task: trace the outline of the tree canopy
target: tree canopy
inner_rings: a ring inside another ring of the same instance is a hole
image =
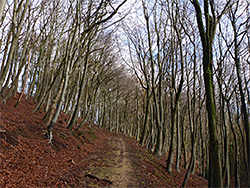
[[[183,185],[185,186],[190,173],[195,172],[209,180],[209,186],[214,187],[231,186],[230,180],[235,177],[235,186],[250,186],[250,127],[249,123],[250,101],[250,4],[243,0],[214,1],[210,0],[174,0],[170,1],[154,0],[129,1],[125,0],[39,0],[35,1],[23,0],[3,1],[0,4],[0,93],[3,103],[20,92],[15,108],[24,100],[32,97],[36,107],[35,111],[47,112],[43,119],[46,126],[49,142],[53,143],[53,129],[61,112],[68,115],[67,123],[69,131],[82,127],[86,121],[103,128],[133,136],[144,146],[159,156],[166,154],[167,165],[166,170],[171,174],[173,166],[177,169],[182,166],[188,169]]]

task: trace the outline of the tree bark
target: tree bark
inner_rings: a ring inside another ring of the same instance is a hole
[[[66,92],[67,86],[68,88],[69,70],[70,62],[66,62],[64,63],[65,67],[64,73],[62,79],[63,84],[63,88],[61,94],[59,102],[57,105],[55,114],[54,114],[52,119],[47,128],[49,140],[49,143],[52,143],[52,137],[53,139],[52,134],[53,130],[58,118],[63,104],[65,98]],[[64,61],[66,61],[65,59]]]
[[[182,43],[182,39],[180,33],[180,32],[175,24],[173,26],[175,31],[176,31],[178,42],[178,43],[180,50],[180,54],[181,72],[181,77],[177,92],[174,101],[174,103],[171,110],[171,141],[170,145],[169,154],[167,161],[167,168],[166,166],[167,171],[171,174],[172,170],[173,158],[174,152],[175,138],[175,126],[179,126],[175,123],[177,123],[177,118],[178,106],[184,82],[184,61]],[[172,79],[173,84],[173,88],[174,90],[175,81],[173,77]],[[172,69],[174,69],[174,60],[171,61],[173,61],[173,65]],[[174,77],[174,74],[173,75]]]
[[[231,23],[233,27],[234,33],[234,53],[235,57],[234,57],[236,68],[237,76],[238,80],[238,84],[240,93],[240,97],[242,110],[244,122],[244,126],[246,133],[246,140],[247,158],[247,165],[248,169],[247,173],[248,181],[248,186],[250,186],[250,127],[249,116],[246,101],[243,89],[243,86],[241,72],[241,67],[239,55],[239,45],[237,36],[238,36],[236,25],[235,15],[232,12],[232,16]]]
[[[228,99],[227,101],[226,99],[227,107],[228,114],[230,125],[230,127],[233,134],[234,140],[234,149],[235,165],[234,171],[235,175],[235,187],[240,187],[239,171],[238,160],[239,162],[238,155],[238,146],[237,135],[233,126],[232,115],[231,116],[230,106],[230,102],[229,104],[230,99]]]
[[[143,147],[144,145],[146,140],[146,136],[148,128],[148,123],[150,103],[150,97],[151,99],[150,95],[149,90],[147,87],[146,94],[146,106],[144,116],[144,120],[142,134],[140,139],[140,143]]]
[[[31,48],[29,51],[28,62],[27,67],[27,71],[25,81],[23,87],[23,89],[18,99],[16,105],[15,103],[15,107],[16,109],[19,103],[20,103],[25,90],[28,78],[29,74],[30,61],[31,57]]]
[[[2,14],[4,10],[5,6],[7,0],[0,0],[0,20],[2,18]]]
[[[16,27],[16,17],[18,13],[17,10],[21,10],[21,8],[19,8],[23,6],[24,1],[23,0],[21,4],[20,2],[18,9],[16,6],[17,6],[17,2],[15,0],[14,5],[13,16],[11,30],[12,28],[12,41],[10,49],[8,53],[8,56],[7,61],[5,67],[3,67],[3,72],[1,69],[0,82],[0,92],[2,91],[3,85],[4,82],[8,73],[10,74],[9,67],[10,69],[11,62],[13,62],[14,55],[17,48],[18,43],[22,25],[25,17],[26,12],[28,8],[29,0],[26,0],[26,2],[24,8],[24,9],[21,14],[20,20],[18,20],[18,24]],[[5,49],[8,50],[8,48]]]
[[[212,10],[214,8],[213,2],[207,1],[209,0],[204,0],[204,5],[206,28],[206,32],[204,27],[201,9],[198,0],[193,0],[192,2],[195,8],[196,14],[196,18],[201,39],[202,43],[203,51],[203,70],[205,87],[206,95],[206,102],[208,117],[208,123],[210,140],[209,147],[209,187],[223,187],[222,177],[222,173],[220,157],[220,149],[217,131],[216,120],[216,111],[214,94],[213,81],[213,54],[212,49],[216,30],[216,26],[220,19],[222,14],[224,14],[224,10],[218,18],[216,18],[214,13],[212,18],[209,14],[209,5],[212,6]]]

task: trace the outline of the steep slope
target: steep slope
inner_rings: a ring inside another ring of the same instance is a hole
[[[103,186],[126,187],[176,187],[180,186],[185,174],[185,170],[181,168],[181,172],[174,171],[172,175],[167,174],[164,168],[166,157],[158,158],[139,145],[135,140],[127,137],[120,134],[112,133],[107,130],[99,129],[96,125],[92,125],[90,129],[87,123],[81,130],[74,130],[72,135],[66,128],[66,121],[68,117],[62,114],[61,115],[55,127],[53,145],[48,144],[48,140],[45,135],[45,127],[42,119],[45,113],[39,112],[32,114],[32,110],[36,107],[31,99],[27,101],[23,100],[19,105],[17,109],[14,106],[17,98],[13,98],[5,104],[0,102],[0,187],[69,187]],[[207,181],[196,176],[191,175],[189,180],[187,186],[198,187],[207,187]]]

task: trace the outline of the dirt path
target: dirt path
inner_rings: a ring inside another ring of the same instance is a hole
[[[135,156],[130,152],[132,151],[128,150],[128,146],[124,139],[122,138],[115,137],[112,141],[114,152],[114,157],[116,162],[117,160],[117,164],[118,165],[114,166],[114,173],[112,177],[111,178],[111,182],[112,180],[114,186],[117,187],[136,187],[140,186],[140,185],[136,176],[135,175],[135,170],[133,166],[132,165],[133,160],[135,160]]]
[[[112,187],[141,187],[141,185],[136,172],[137,167],[133,165],[135,161],[136,159],[137,161],[136,155],[134,154],[124,138],[120,137],[111,137],[109,143],[110,141],[110,146],[112,147],[112,151],[108,153],[105,154],[99,162],[101,162],[101,166],[96,167],[92,166],[91,173],[101,179],[105,179],[112,182],[111,188]]]

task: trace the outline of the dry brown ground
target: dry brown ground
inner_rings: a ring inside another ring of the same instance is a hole
[[[13,98],[5,104],[0,103],[0,187],[90,187],[94,186],[123,187],[180,187],[186,172],[182,167],[180,173],[174,170],[172,176],[165,172],[166,155],[160,158],[155,156],[144,148],[140,146],[136,140],[119,134],[112,133],[104,129],[100,129],[94,125],[90,129],[87,123],[80,131],[74,130],[73,135],[66,129],[66,121],[68,117],[62,114],[59,119],[55,127],[53,145],[48,144],[48,140],[45,135],[45,127],[42,119],[44,112],[37,112],[32,115],[32,111],[35,107],[31,98],[27,101],[23,98],[17,109],[14,106],[17,98]],[[195,175],[191,175],[187,184],[188,187],[207,187],[207,181]]]

